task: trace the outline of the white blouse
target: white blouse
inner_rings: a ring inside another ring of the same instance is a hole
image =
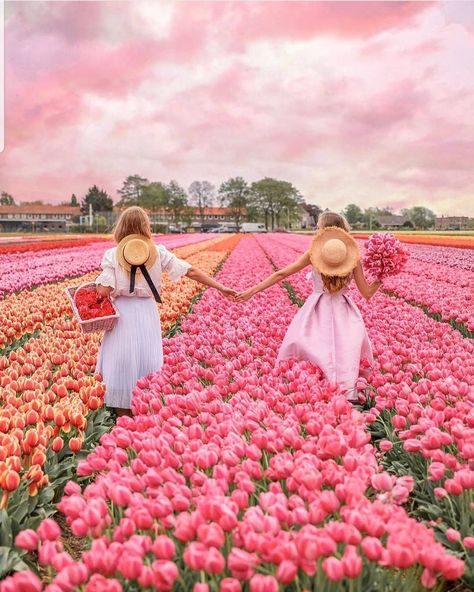
[[[103,272],[96,279],[94,283],[114,288],[111,294],[112,297],[122,296],[149,297],[154,297],[142,274],[139,270],[137,272],[134,292],[130,294],[130,273],[123,269],[119,264],[116,257],[116,248],[115,247],[105,251],[101,265]],[[177,282],[192,267],[189,263],[179,258],[162,245],[157,245],[158,256],[153,266],[148,271],[151,278],[155,286],[159,293],[161,292],[162,273],[167,272],[172,282]]]

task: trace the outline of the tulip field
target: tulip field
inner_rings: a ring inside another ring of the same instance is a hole
[[[402,273],[388,279],[368,303],[351,286],[351,295],[363,314],[376,358],[371,368],[361,368],[359,405],[352,405],[310,363],[289,360],[275,366],[278,349],[290,321],[313,288],[306,269],[241,305],[185,278],[177,284],[164,280],[159,308],[163,326],[165,363],[161,371],[140,378],[134,391],[133,416],[114,420],[103,405],[104,385],[94,370],[101,334],[83,334],[73,317],[63,288],[94,279],[109,241],[99,237],[83,244],[73,243],[16,251],[0,246],[0,579],[0,592],[129,592],[141,591],[186,592],[371,592],[466,591],[474,588],[474,249],[432,244],[409,244],[410,257]],[[308,248],[311,237],[289,234],[234,235],[200,235],[156,236],[176,254],[240,292],[294,260]],[[79,550],[70,544],[71,538],[82,543]]]

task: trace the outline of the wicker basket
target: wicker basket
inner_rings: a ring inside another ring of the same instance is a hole
[[[81,328],[84,333],[90,333],[100,331],[109,331],[113,329],[120,315],[115,305],[111,302],[113,308],[116,314],[87,320],[81,319],[76,304],[76,297],[79,291],[83,288],[91,285],[96,286],[92,283],[84,283],[77,287],[69,287],[65,288],[66,294],[69,298],[74,315]]]

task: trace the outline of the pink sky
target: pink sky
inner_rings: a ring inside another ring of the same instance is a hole
[[[394,209],[426,204],[440,214],[474,214],[474,2],[176,2],[135,0],[128,2],[6,2],[5,48],[6,60],[6,149],[0,156],[0,189],[12,193],[17,200],[41,199],[55,203],[68,199],[73,192],[80,198],[92,184],[99,184],[115,198],[127,174],[139,174],[151,180],[177,180],[186,187],[195,179],[207,179],[216,185],[231,176],[241,175],[250,182],[267,175],[293,182],[308,202],[339,210],[352,201],[364,207],[391,205]]]

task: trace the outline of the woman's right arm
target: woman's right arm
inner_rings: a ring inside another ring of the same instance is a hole
[[[353,277],[355,281],[357,287],[360,292],[365,299],[368,300],[375,294],[382,284],[382,281],[375,281],[370,284],[367,281],[364,274],[362,266],[360,260],[353,272]]]
[[[101,300],[105,298],[109,297],[114,288],[113,288],[109,286],[103,286],[99,284],[96,284],[96,289],[99,299]]]
[[[303,269],[310,264],[310,257],[309,252],[307,252],[293,263],[282,269],[277,271],[255,286],[241,293],[237,297],[237,302],[244,302],[259,292],[264,290],[272,286],[282,280],[294,274]]]
[[[112,249],[105,252],[101,263],[102,271],[95,281],[97,293],[100,299],[108,297],[115,288],[116,283],[114,262],[113,258]]]

